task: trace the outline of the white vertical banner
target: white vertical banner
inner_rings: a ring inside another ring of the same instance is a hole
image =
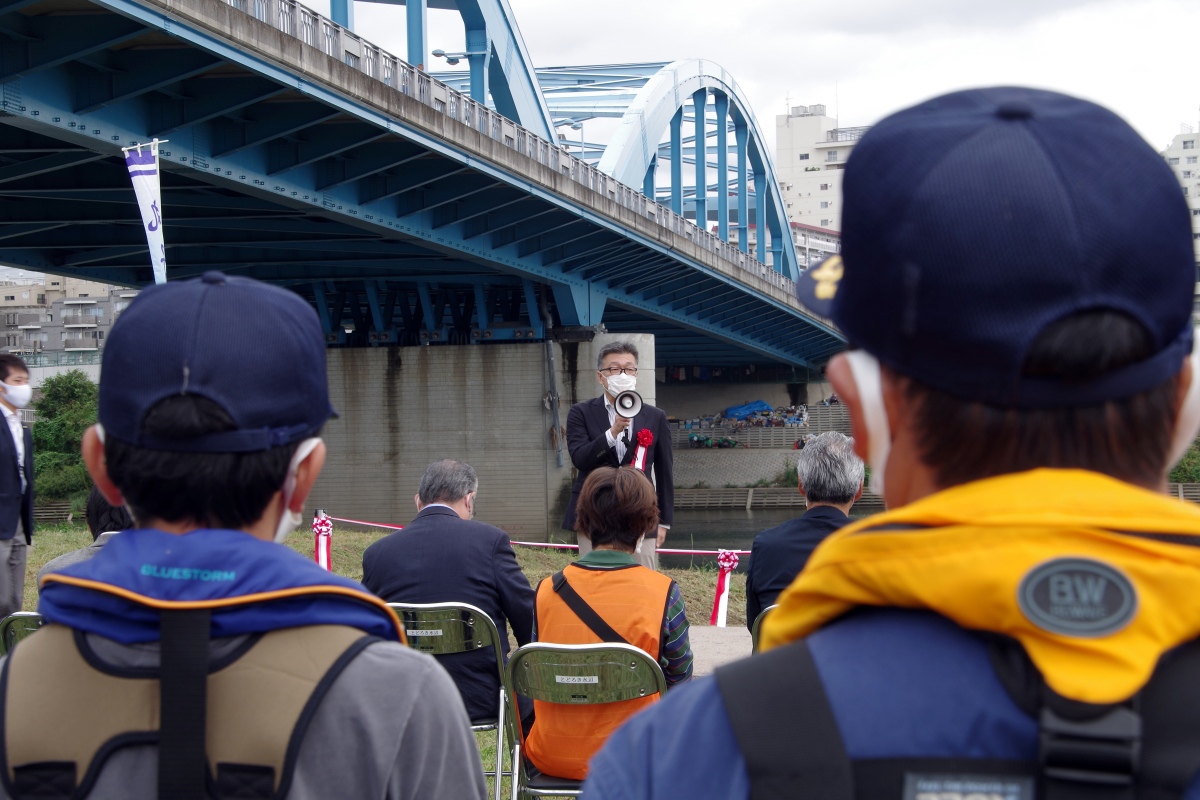
[[[155,138],[151,143],[122,148],[139,207],[146,235],[154,273],[155,284],[166,283],[165,245],[163,236],[159,169],[159,145],[168,141]]]

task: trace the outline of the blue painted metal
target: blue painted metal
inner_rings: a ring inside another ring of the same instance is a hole
[[[83,40],[88,54],[31,71],[3,87],[4,116],[0,116],[0,260],[32,268],[138,285],[150,280],[136,207],[118,148],[168,124],[179,128],[163,151],[163,195],[171,279],[198,274],[214,265],[292,287],[313,300],[332,344],[469,342],[474,328],[514,340],[533,337],[541,317],[524,281],[551,289],[544,297],[559,325],[606,323],[610,330],[653,330],[666,353],[694,352],[699,363],[811,363],[838,346],[837,335],[738,272],[717,248],[697,257],[685,240],[648,220],[667,212],[630,203],[637,196],[540,143],[540,167],[506,140],[499,120],[484,118],[483,147],[439,136],[424,121],[437,114],[428,84],[404,83],[409,96],[378,86],[388,105],[359,101],[343,90],[317,83],[233,39],[224,39],[187,20],[185,5],[168,21],[154,0],[92,0],[90,16],[106,18],[109,7],[142,26],[141,37],[105,24],[78,26],[79,17],[42,15],[37,33],[57,41],[55,22],[103,31],[115,43],[96,49],[96,37]],[[167,38],[178,50],[210,58],[220,77],[206,77],[203,57],[170,55],[175,84],[115,82],[124,88],[81,96],[76,89],[122,63],[126,49]],[[0,6],[0,50],[8,47],[16,21]],[[559,192],[556,181],[527,177],[541,168],[575,184],[570,192]],[[488,156],[488,148],[506,148],[515,170]],[[741,297],[741,315],[727,314],[730,291]],[[614,199],[626,205],[618,214],[604,208]]]
[[[702,229],[707,229],[707,158],[695,158],[695,216],[696,224]],[[696,142],[707,142],[705,127],[707,114],[708,90],[704,88],[697,91],[691,96],[695,110],[694,135]]]
[[[427,7],[426,0],[408,0],[406,4],[406,21],[407,55],[408,62],[414,65],[419,70],[425,70],[426,58],[429,51],[427,43]]]
[[[682,214],[682,150],[681,139],[683,112],[680,108],[671,118],[670,127],[671,159],[670,163],[671,177],[671,210],[677,214]]]
[[[649,198],[655,198],[656,192],[656,176],[658,165],[658,160],[657,155],[651,159],[643,181],[642,191],[645,196]]]
[[[333,21],[347,29],[352,31],[356,29],[354,22],[354,0],[331,0],[330,5],[331,6],[330,15]]]
[[[749,207],[747,185],[747,178],[749,173],[748,152],[748,127],[739,115],[735,113],[735,138],[737,158],[737,169],[739,177],[737,188],[738,219],[737,230],[738,248],[744,253],[748,253],[748,211]]]
[[[718,236],[725,241],[729,241],[729,232],[728,219],[729,215],[728,162],[727,122],[729,101],[727,96],[722,94],[715,97],[717,148],[717,183],[716,188],[718,212]]]

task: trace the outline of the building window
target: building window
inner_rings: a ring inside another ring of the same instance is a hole
[[[81,293],[77,296],[80,298],[88,298],[90,294],[85,293]]]
[[[829,201],[821,201],[820,203],[820,207],[821,209],[825,209],[829,208],[830,204]]]
[[[60,284],[60,282],[55,281],[50,283],[51,286],[59,286]]]
[[[800,154],[799,155],[799,160],[809,160],[811,154],[807,153],[802,153]]]
[[[1171,165],[1178,165],[1179,163],[1179,158],[1168,158],[1168,164]]]
[[[838,161],[838,150],[831,150],[827,152],[827,162],[834,162]]]
[[[1187,170],[1182,172],[1182,176],[1185,178],[1191,178],[1192,176],[1192,172],[1191,170]]]
[[[5,295],[4,298],[5,301],[12,301],[16,300],[15,295]]]
[[[1184,140],[1182,143],[1182,149],[1195,149],[1195,140]]]
[[[1197,164],[1199,157],[1195,156],[1189,156],[1184,160],[1188,164]]]
[[[828,184],[820,184],[819,188],[823,191],[828,190],[830,185]]]
[[[819,224],[823,227],[825,227],[831,224],[831,220],[827,219],[821,219]]]

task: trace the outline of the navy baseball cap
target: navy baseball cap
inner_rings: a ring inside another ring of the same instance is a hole
[[[1004,87],[953,92],[896,113],[870,129],[856,145],[844,170],[842,253],[805,272],[797,284],[797,295],[808,309],[832,319],[849,340],[900,373],[961,398],[1005,407],[1046,408],[1099,404],[1150,389],[1177,374],[1192,345],[1195,268],[1190,213],[1176,177],[1164,161],[1124,120],[1096,104],[1061,94],[1024,88]],[[1022,377],[1021,368],[1032,343],[1047,326],[1071,314],[1091,310],[1121,311],[1143,325],[1153,338],[1155,354],[1146,360],[1086,382]]]
[[[324,336],[315,311],[297,294],[265,283],[212,271],[199,278],[151,286],[138,295],[115,323],[103,353],[98,415],[106,436],[147,449],[181,452],[239,453],[260,451],[293,443],[315,435],[334,413],[328,393]],[[148,437],[141,432],[146,413],[166,397],[193,394],[207,398],[225,410],[237,425],[235,430],[186,439]]]

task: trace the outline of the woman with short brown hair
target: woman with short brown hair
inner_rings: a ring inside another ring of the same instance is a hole
[[[645,535],[656,535],[658,512],[656,494],[650,481],[639,469],[627,467],[597,467],[583,483],[577,508],[577,530],[590,538],[594,549],[553,577],[539,583],[535,611],[535,639],[558,644],[597,644],[604,640],[567,605],[560,592],[564,581],[621,638],[658,659],[669,686],[680,683],[691,677],[692,663],[686,614],[681,593],[673,579],[638,564],[633,557]],[[564,706],[535,702],[535,721],[526,741],[526,752],[533,765],[548,775],[577,779],[586,778],[588,761],[620,723],[657,697],[650,697],[604,705]]]

